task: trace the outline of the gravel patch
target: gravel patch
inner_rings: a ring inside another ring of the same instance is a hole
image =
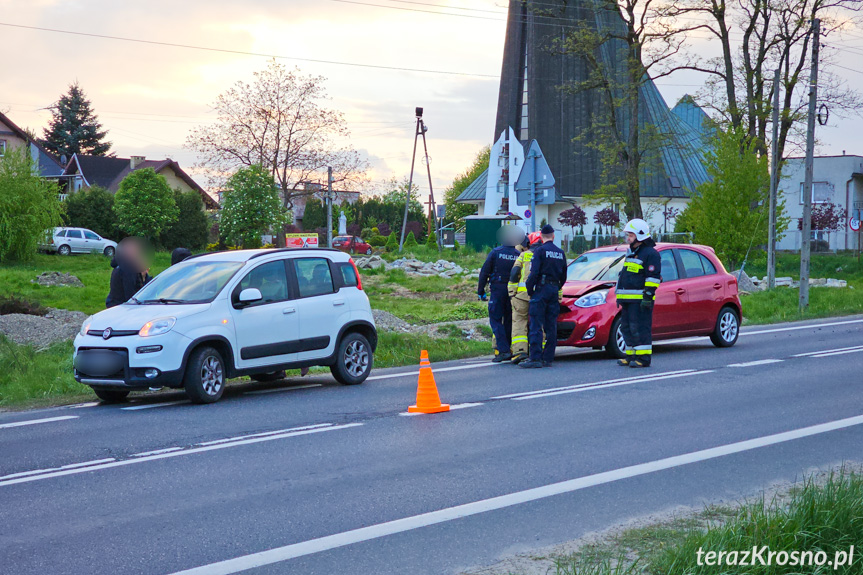
[[[46,348],[55,343],[73,339],[80,329],[84,321],[89,316],[81,312],[48,308],[49,312],[44,316],[17,314],[0,315],[0,332],[16,344],[25,345],[31,345],[39,349]]]
[[[384,331],[390,331],[402,333],[424,334],[436,338],[452,337],[452,329],[445,326],[454,326],[461,330],[464,339],[486,341],[490,340],[478,327],[489,323],[487,319],[464,320],[423,325],[413,325],[386,311],[374,309],[372,312],[377,329]]]
[[[83,287],[85,286],[76,276],[66,273],[52,271],[50,272],[44,272],[35,279],[30,281],[33,283],[37,283],[44,286],[60,286]]]

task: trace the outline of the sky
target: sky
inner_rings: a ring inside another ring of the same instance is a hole
[[[194,173],[195,154],[183,146],[191,128],[213,121],[210,105],[228,86],[266,67],[269,54],[281,56],[279,62],[325,78],[331,106],[343,111],[351,135],[348,142],[368,158],[372,182],[406,177],[410,169],[415,106],[424,106],[433,185],[438,199],[455,176],[467,168],[481,147],[492,143],[506,20],[506,0],[219,0],[120,2],[113,0],[0,0],[0,24],[11,24],[261,54],[257,56],[131,42],[19,28],[0,25],[0,44],[5,48],[0,64],[0,109],[15,122],[40,134],[51,116],[46,109],[76,80],[88,95],[118,156],[144,155],[151,159],[171,157]],[[850,86],[863,91],[863,29],[854,28],[829,45],[834,69]],[[818,128],[819,154],[863,154],[863,115]],[[670,106],[683,94],[697,92],[705,78],[697,72],[680,72],[656,82]],[[424,164],[417,160],[418,178],[423,198],[428,192]],[[713,47],[706,39],[692,38],[693,49],[708,53]]]

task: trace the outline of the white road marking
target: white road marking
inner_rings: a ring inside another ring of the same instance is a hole
[[[143,457],[165,453],[171,453],[169,452],[179,451],[183,449],[182,447],[172,447],[168,448],[150,451],[133,454],[132,457]]]
[[[497,366],[504,365],[503,363],[493,363],[490,361],[484,363],[470,364],[448,367],[436,368],[432,365],[433,372],[436,373],[469,369]],[[373,376],[368,377],[366,381],[373,380],[378,380],[412,376],[410,377],[417,377],[419,372],[416,371],[402,373]]]
[[[538,487],[361,528],[234,558],[174,573],[173,575],[228,575],[362,542],[397,534],[538,500],[678,467],[740,453],[863,424],[863,415],[701,450]]]
[[[318,424],[292,428],[254,434],[245,435],[199,443],[197,445],[203,446],[227,443],[255,437],[263,437],[285,433],[293,432],[310,429],[315,429],[332,426],[334,424],[328,423]]]
[[[92,407],[100,405],[101,402],[95,401],[93,402],[84,403],[72,405],[67,406],[67,408],[75,409],[80,408],[85,408]]]
[[[680,370],[668,372],[662,372],[658,374],[647,374],[636,376],[615,379],[591,383],[575,384],[575,385],[516,393],[492,397],[491,399],[509,399],[526,396],[548,393],[573,389],[585,386],[603,385],[621,382],[637,382],[646,379],[650,379],[663,376],[682,374],[689,374],[697,371],[691,368],[687,370]]]
[[[31,477],[22,477],[0,481],[0,487],[45,479],[118,467],[135,464],[147,461],[151,461],[234,447],[285,438],[362,426],[361,422],[341,425],[287,432],[282,434],[251,438],[245,440],[193,448],[124,460],[110,462],[79,469],[64,469],[53,472]]]
[[[31,420],[0,424],[0,429],[26,426],[59,421],[79,418],[79,416],[60,416],[56,417],[46,418],[41,419]]]
[[[527,400],[555,396],[565,394],[576,393],[595,390],[647,382],[708,374],[714,372],[714,370],[704,370],[700,371],[691,371],[691,372],[657,376],[628,381],[624,381],[612,383],[585,384],[568,389],[546,393],[541,393],[512,398],[513,401]]]
[[[730,364],[725,367],[747,367],[763,365],[778,363],[785,361],[780,359],[764,359],[762,360],[758,360],[740,363]]]
[[[813,324],[801,326],[796,326],[780,328],[741,332],[739,335],[740,337],[747,336],[792,331],[811,329],[819,328],[863,323],[863,319],[859,319],[857,320],[852,320],[832,322],[817,324]]]
[[[269,389],[249,391],[244,392],[244,395],[249,395],[264,394],[289,391],[300,389],[312,388],[316,387],[320,387],[324,384],[317,383],[319,384],[310,384],[295,386],[280,388]]]
[[[856,349],[826,353],[819,354],[811,356],[812,357],[817,358],[830,357],[834,356],[847,354],[852,353],[863,352],[863,348],[859,348],[861,349]]]
[[[815,351],[802,353],[793,355],[792,357],[802,357],[813,356],[822,354],[827,353],[844,351],[851,350],[863,350],[863,346],[853,346],[851,347],[840,348],[825,350]]]
[[[130,410],[130,411],[164,407],[191,403],[190,400],[178,400],[180,401],[167,402],[134,406],[120,408],[123,410]]]
[[[477,402],[473,403],[469,403],[457,404],[450,405],[450,411],[474,407],[483,405],[483,402]],[[423,413],[401,412],[400,411],[399,415],[409,417],[415,416],[424,415]]]
[[[22,477],[63,470],[81,468],[115,461],[114,457],[105,459],[96,460],[62,466],[60,467],[34,470],[12,474],[0,477],[0,480],[10,479],[17,477]]]

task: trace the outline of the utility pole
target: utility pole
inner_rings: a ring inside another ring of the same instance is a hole
[[[333,180],[332,167],[328,167],[328,179],[327,202],[327,247],[332,248],[333,241],[332,218],[333,190],[332,186],[333,184]]]
[[[424,162],[427,166],[427,170],[429,186],[429,202],[430,216],[436,223],[436,206],[433,193],[432,177],[431,176],[430,165],[431,159],[428,154],[426,135],[427,129],[421,119],[421,128],[424,150]],[[432,233],[431,225],[429,227],[429,233]],[[430,218],[429,225],[431,222]]]
[[[818,65],[820,42],[820,19],[814,19],[812,23],[813,48],[810,84],[805,169],[804,196],[800,274],[799,297],[799,308],[802,313],[809,305],[809,286],[811,235],[811,218],[813,183],[813,169],[815,120],[817,99]]]
[[[778,67],[775,73],[773,87],[774,91],[772,117],[773,121],[772,134],[771,172],[769,206],[769,224],[767,274],[768,288],[772,290],[775,286],[776,268],[775,254],[776,250],[776,240],[777,206],[779,161],[778,154],[779,112],[779,95],[781,79],[781,71]]]

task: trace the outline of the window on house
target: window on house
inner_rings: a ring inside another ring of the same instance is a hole
[[[812,203],[825,203],[833,201],[835,186],[828,182],[813,182],[812,193]],[[800,183],[800,203],[801,205],[805,202],[804,189],[804,183]]]
[[[0,157],[4,157],[6,150],[6,140],[0,140]]]

